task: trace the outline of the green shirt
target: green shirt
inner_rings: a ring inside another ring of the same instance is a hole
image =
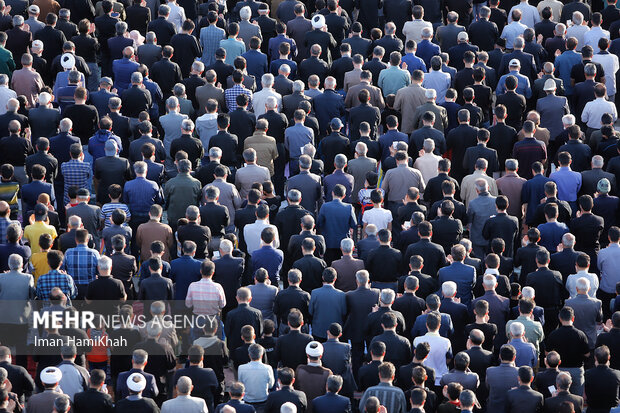
[[[517,319],[509,321],[506,325],[506,334],[509,339],[510,337],[510,328],[511,324],[515,322],[519,322],[523,324],[525,329],[524,335],[528,342],[533,344],[538,352],[540,353],[540,349],[539,347],[544,338],[544,334],[542,326],[540,322],[532,320],[522,315],[520,315]]]
[[[16,66],[11,52],[3,47],[0,47],[0,73],[8,75],[10,80],[13,71],[15,70]]]

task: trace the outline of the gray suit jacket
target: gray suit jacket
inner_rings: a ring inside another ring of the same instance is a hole
[[[538,99],[536,106],[536,110],[540,113],[541,121],[540,126],[548,129],[550,133],[550,137],[552,140],[560,134],[563,130],[562,117],[570,112],[567,99],[565,97],[552,95],[548,95],[542,99]]]
[[[230,219],[230,223],[234,223],[235,215],[235,211],[240,208],[243,202],[236,187],[233,185],[220,179],[216,179],[210,184],[218,188],[220,192],[220,196],[218,201],[220,205],[225,206],[228,210],[229,215]],[[205,202],[205,191],[208,186],[203,189],[203,197],[202,201]]]
[[[253,183],[258,182],[262,183],[271,180],[271,176],[268,169],[265,167],[254,164],[252,165],[248,165],[237,170],[235,176],[235,185],[239,191],[242,200],[246,198]]]
[[[14,271],[10,271],[0,275],[0,314],[2,314],[3,323],[14,324],[26,324],[31,311],[30,299],[35,297],[34,280],[32,275]]]
[[[175,413],[179,412],[190,413],[207,413],[207,407],[205,402],[202,398],[189,396],[185,396],[181,395],[173,399],[165,401],[162,405],[161,410],[162,413]]]
[[[255,36],[262,40],[263,39],[261,33],[260,27],[251,23],[248,21],[243,21],[243,20],[239,22],[239,32],[238,37],[242,39],[245,44],[246,50],[250,50],[250,39]]]
[[[100,233],[99,228],[101,227],[100,214],[100,207],[82,202],[77,205],[67,210],[67,218],[74,215],[79,216],[82,220],[83,225],[93,237],[97,246],[100,239]]]
[[[278,288],[276,286],[261,283],[248,286],[252,294],[251,307],[255,308],[261,311],[263,320],[270,319],[276,322],[276,317],[273,312],[275,298],[278,292]]]
[[[482,236],[482,231],[485,223],[491,216],[496,214],[495,197],[490,195],[487,191],[486,195],[480,195],[469,203],[469,206],[467,212],[468,220],[470,223],[470,238],[474,245],[487,245],[488,241]]]
[[[316,216],[323,202],[323,188],[321,184],[321,180],[319,176],[308,172],[300,172],[300,173],[288,179],[286,183],[286,192],[292,189],[298,189],[302,194],[301,205],[307,210]]]
[[[140,63],[146,65],[150,69],[154,63],[160,60],[161,58],[162,47],[160,45],[152,44],[144,44],[139,46],[137,52],[137,56]],[[154,14],[155,17],[158,14]]]
[[[440,383],[442,387],[449,384],[454,382],[462,385],[464,389],[475,391],[478,387],[480,383],[479,377],[477,373],[471,372],[469,369],[465,372],[454,369],[449,372],[443,375]]]
[[[218,109],[220,113],[226,111],[225,96],[223,89],[214,85],[208,83],[204,85],[197,88],[195,92],[196,99],[198,103],[198,111],[197,116],[202,116],[205,112],[205,108],[206,104],[209,99],[215,99],[218,103]],[[225,82],[225,79],[218,79],[217,82]]]
[[[352,258],[349,254],[349,256],[344,256],[340,259],[332,262],[332,267],[337,271],[337,278],[335,283],[335,287],[345,292],[354,290],[357,288],[356,279],[355,274],[356,276],[357,271],[365,269],[364,260]]]
[[[591,298],[587,295],[579,294],[574,298],[566,300],[565,305],[574,309],[575,316],[574,327],[584,332],[588,339],[588,342],[590,349],[594,349],[597,336],[597,324],[602,322],[602,304],[599,299]]]
[[[347,167],[347,172],[354,177],[354,186],[352,192],[352,202],[357,203],[359,198],[358,197],[359,191],[364,188],[365,181],[367,172],[377,170],[377,160],[364,156],[362,157],[358,157],[349,161]]]
[[[518,387],[518,369],[511,364],[503,363],[498,366],[488,368],[486,374],[486,385],[489,390],[487,408],[489,412],[504,412],[507,398],[507,392],[514,387]]]

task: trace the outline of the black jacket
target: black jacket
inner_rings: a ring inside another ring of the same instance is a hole
[[[534,288],[536,292],[536,304],[544,308],[560,308],[564,298],[568,297],[568,294],[564,287],[561,274],[557,271],[550,270],[542,267],[526,276],[526,285]]]
[[[281,367],[288,367],[294,370],[300,365],[306,365],[307,359],[305,349],[308,343],[314,340],[309,334],[302,333],[298,330],[293,330],[288,333],[279,337],[276,342],[276,347],[273,354]]]
[[[505,166],[504,166],[506,159],[510,158],[514,144],[517,140],[517,132],[514,127],[509,126],[502,122],[495,125],[489,128],[490,138],[486,147],[496,150],[499,166],[498,164],[499,170],[504,170]]]
[[[174,84],[182,82],[183,78],[179,65],[167,59],[163,58],[159,62],[154,63],[150,71],[150,79],[159,85],[163,94],[165,100],[172,95]]]
[[[459,242],[463,234],[463,226],[460,220],[445,216],[441,216],[431,221],[433,231],[432,240],[433,242],[442,246],[446,254],[450,254],[452,246]]]
[[[369,122],[371,130],[370,137],[376,140],[378,132],[378,127],[381,120],[381,116],[379,108],[376,107],[369,104],[360,104],[360,105],[351,109],[349,115],[349,120],[351,140],[355,141],[360,139],[359,127],[362,122]]]
[[[471,24],[467,30],[468,31],[471,44],[478,46],[481,50],[486,51],[493,50],[496,41],[500,34],[497,25],[491,21],[484,19],[480,19]]]
[[[289,402],[297,406],[297,411],[303,412],[306,411],[308,402],[305,393],[299,390],[295,390],[292,386],[283,386],[281,389],[270,393],[265,403],[264,408],[265,413],[280,412],[280,409],[283,404]]]
[[[327,62],[328,66],[330,66],[332,62],[332,55],[338,45],[338,44],[330,32],[324,31],[320,29],[315,29],[311,31],[306,33],[304,37],[304,45],[306,49],[309,53],[311,47],[315,44],[321,45],[321,54],[319,58]]]
[[[355,290],[347,292],[345,296],[347,304],[347,309],[348,313],[344,327],[344,336],[352,341],[352,343],[361,343],[364,339],[364,330],[368,316],[371,312],[373,307],[379,304],[379,290],[370,288],[359,287]]]
[[[243,345],[243,341],[241,338],[241,330],[245,325],[249,325],[253,327],[257,337],[262,336],[262,314],[260,310],[252,307],[246,303],[240,303],[236,308],[227,313],[225,327],[225,331],[227,339],[227,345],[230,352]]]
[[[191,222],[178,228],[177,233],[178,238],[181,243],[186,240],[190,240],[196,243],[197,247],[195,257],[197,259],[205,259],[208,251],[208,245],[211,238],[211,233],[209,228],[205,226],[199,225],[194,222]]]
[[[241,278],[244,272],[245,262],[243,258],[233,257],[229,254],[214,261],[215,267],[215,272],[213,277],[213,281],[219,283],[224,290],[226,298],[226,305],[223,310],[226,311],[236,307],[237,303],[235,298],[238,289],[241,285]]]
[[[298,67],[298,76],[300,80],[307,84],[308,79],[311,75],[316,74],[319,78],[322,85],[325,79],[329,74],[329,64],[323,59],[319,57],[314,56],[303,60]]]
[[[126,15],[126,21],[130,30],[136,30],[140,32],[140,34],[144,35],[146,34],[148,25],[151,19],[151,15],[149,7],[144,7],[138,4],[134,4],[125,9]]]
[[[447,149],[452,151],[452,159],[458,160],[459,159],[464,159],[467,148],[475,146],[477,142],[477,138],[478,128],[471,126],[468,124],[461,124],[450,131],[447,136],[446,141]],[[461,180],[467,173],[461,162],[452,162],[452,175],[456,180]]]
[[[420,255],[424,260],[424,272],[434,277],[436,276],[439,269],[446,265],[446,258],[444,250],[440,245],[433,243],[427,239],[422,239],[416,243],[409,246],[406,251],[403,262],[408,263],[412,255]]]
[[[151,31],[155,32],[158,44],[162,46],[169,45],[171,39],[176,33],[176,29],[173,23],[169,22],[166,18],[162,17],[158,17],[149,23],[147,29]]]
[[[489,244],[488,252],[490,249],[490,245],[492,240],[499,237],[505,241],[506,247],[504,254],[509,257],[513,256],[514,245],[517,245],[519,232],[519,223],[517,218],[504,213],[499,213],[490,218],[485,222],[482,233],[484,238],[488,240]]]
[[[300,286],[304,291],[309,292],[322,286],[322,273],[327,266],[325,261],[312,255],[305,255],[293,263],[292,268],[295,268],[301,271],[302,275],[302,280]]]

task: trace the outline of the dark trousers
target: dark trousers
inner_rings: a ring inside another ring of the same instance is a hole
[[[342,253],[340,249],[338,248],[327,248],[325,253],[324,255],[324,259],[327,265],[330,266],[332,262],[341,258],[342,257]]]
[[[129,224],[132,230],[131,254],[135,256],[138,256],[140,248],[136,241],[137,232],[139,225],[140,225],[149,221],[149,216],[132,216]]]
[[[558,320],[559,308],[557,307],[552,307],[548,308],[544,308],[545,319],[545,323],[543,327],[545,335],[547,338],[551,332],[557,328],[559,322]]]
[[[27,349],[26,345],[27,341],[28,328],[28,324],[20,324],[0,323],[0,339],[3,345],[14,349],[13,353],[15,356],[15,363],[27,369]]]
[[[612,293],[608,293],[604,291],[599,288],[596,293],[597,298],[602,301],[603,321],[604,321],[610,318],[612,314],[611,313],[610,302],[615,299],[616,295]]]
[[[354,377],[358,378],[357,377],[358,372],[360,368],[363,364],[364,356],[364,341],[356,342],[351,341],[351,352],[352,366]]]

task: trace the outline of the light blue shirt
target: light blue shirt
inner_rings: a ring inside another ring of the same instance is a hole
[[[533,28],[535,24],[541,21],[540,15],[536,7],[529,4],[525,1],[518,4],[512,7],[508,14],[508,22],[511,23],[512,21],[512,11],[516,9],[522,12],[522,16],[520,22],[528,27]]]
[[[245,385],[245,394],[244,401],[248,403],[256,403],[265,401],[267,398],[269,390],[275,383],[272,367],[259,361],[251,361],[238,367],[238,380]]]
[[[300,123],[296,123],[285,130],[285,148],[289,151],[290,159],[298,159],[301,155],[303,146],[309,143],[314,145],[314,131]]]
[[[427,74],[425,74],[423,82],[422,87],[426,89],[431,89],[435,90],[437,94],[436,103],[441,104],[445,102],[445,94],[447,90],[451,85],[451,79],[449,74],[442,71],[436,71],[432,70]]]
[[[522,35],[527,28],[528,27],[520,22],[513,22],[505,26],[500,37],[504,38],[506,41],[506,49],[513,49],[513,43],[516,38]]]
[[[410,85],[411,81],[409,71],[401,69],[397,66],[390,65],[388,68],[381,70],[378,81],[378,85],[383,91],[384,96],[391,94],[396,94],[399,89]]]
[[[517,86],[516,93],[522,95],[527,99],[531,98],[532,94],[530,83],[529,79],[525,76],[520,74],[517,70],[514,70],[501,77],[496,88],[496,95],[499,96],[507,92],[505,86],[506,78],[511,75],[517,78],[518,82]]]
[[[235,58],[241,55],[246,52],[246,48],[244,43],[234,38],[229,38],[221,40],[219,46],[226,50],[226,54],[225,63],[231,65],[233,65]]]
[[[601,273],[600,288],[603,291],[609,294],[615,293],[615,286],[617,282],[620,282],[620,271],[617,270],[620,268],[620,246],[616,243],[610,243],[608,247],[599,251],[597,259],[598,267]]]
[[[569,167],[560,167],[550,175],[550,179],[556,183],[558,191],[558,199],[569,202],[577,202],[577,196],[582,184],[582,177],[580,173],[573,171]]]
[[[582,55],[574,50],[567,50],[555,59],[556,75],[563,80],[565,91],[566,96],[570,96],[573,92],[573,88],[571,85],[571,78],[570,74],[573,66],[582,62]]]
[[[201,59],[205,66],[209,66],[215,62],[215,51],[219,48],[221,40],[225,39],[225,31],[213,24],[208,26],[201,29],[200,34],[200,44],[203,50],[202,59]]]

